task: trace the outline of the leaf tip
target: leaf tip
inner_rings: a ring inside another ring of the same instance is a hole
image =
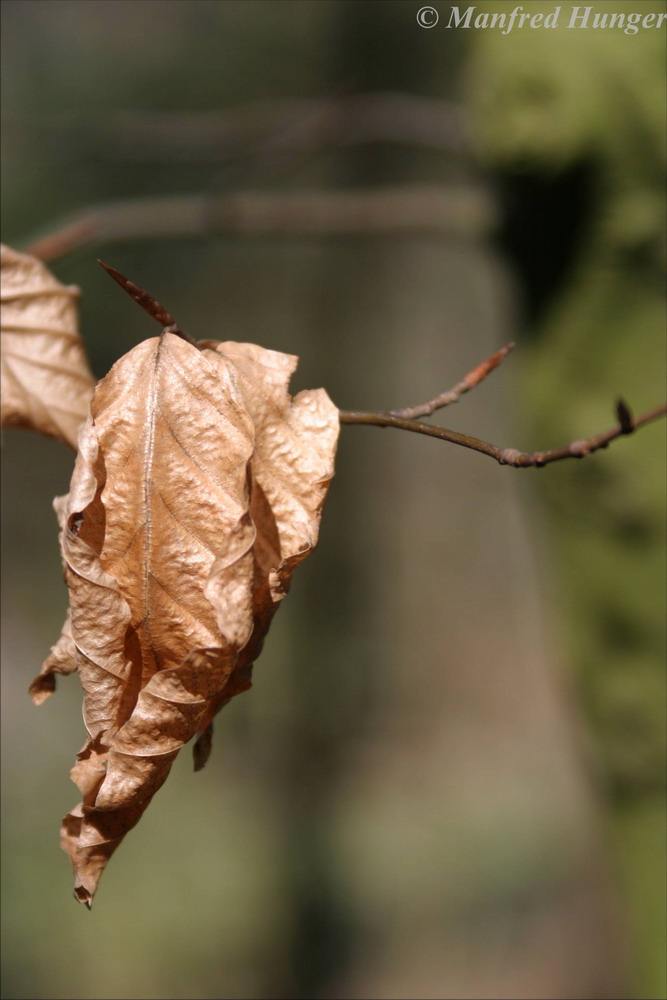
[[[73,891],[73,895],[76,901],[83,904],[89,911],[92,909],[93,897],[92,893],[87,888],[82,885],[77,885]]]
[[[212,747],[213,731],[213,724],[211,722],[197,737],[193,747],[193,751],[194,771],[196,772],[203,769],[209,759]]]
[[[48,699],[54,692],[56,688],[56,677],[52,674],[38,675],[29,686],[28,692],[34,704],[38,706]]]

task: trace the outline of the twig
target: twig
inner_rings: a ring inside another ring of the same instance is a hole
[[[185,340],[196,347],[195,342],[175,321],[169,312],[155,299],[144,290],[111,266],[97,257],[98,262],[104,269],[138,305],[142,308],[163,327],[163,332],[171,333]]]
[[[185,196],[117,201],[89,207],[74,216],[57,223],[44,234],[25,242],[24,250],[46,261],[56,260],[75,250],[91,244],[98,245],[144,239],[208,237],[229,233],[247,236],[292,236],[318,238],[339,236],[408,235],[460,235],[469,239],[484,235],[494,225],[495,215],[491,200],[481,188],[467,184],[448,186],[408,185],[367,190],[251,192],[238,192],[221,196]]]
[[[435,437],[489,455],[501,464],[519,468],[538,467],[567,458],[581,458],[607,446],[618,437],[630,434],[642,426],[667,414],[667,404],[656,407],[635,418],[626,402],[619,397],[615,409],[618,423],[615,427],[585,439],[580,439],[560,448],[536,452],[524,452],[511,448],[501,448],[477,438],[448,429],[428,424],[413,418],[430,415],[437,410],[453,403],[485,379],[503,360],[514,347],[514,343],[509,343],[479,364],[451,389],[425,403],[402,409],[375,412],[339,411],[339,422],[346,424],[363,424],[384,427],[393,427]],[[196,346],[196,342],[178,326],[166,309],[150,295],[115,269],[98,258],[98,262],[125,291],[168,332],[176,335]]]
[[[363,424],[384,427],[392,427],[423,434],[447,441],[492,457],[500,464],[518,468],[541,467],[549,463],[568,458],[581,458],[607,446],[618,437],[632,433],[646,424],[667,415],[667,404],[656,407],[633,419],[627,404],[620,399],[615,407],[619,423],[611,429],[585,439],[580,439],[560,448],[536,452],[524,452],[511,448],[501,448],[477,438],[448,429],[393,415],[391,411],[371,412],[339,411],[340,422],[346,424]]]
[[[479,364],[460,381],[456,386],[425,403],[401,409],[393,409],[385,412],[389,416],[411,420],[424,416],[429,416],[437,410],[457,402],[462,396],[477,385],[500,364],[515,346],[513,342],[506,345],[487,359]]]

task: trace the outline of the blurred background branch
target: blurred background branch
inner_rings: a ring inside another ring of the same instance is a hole
[[[62,112],[19,120],[8,115],[5,126],[7,141],[19,143],[27,128],[56,155],[67,157],[74,146],[83,154],[112,161],[155,163],[166,157],[174,162],[215,164],[232,159],[256,157],[258,153],[269,159],[281,153],[313,153],[331,147],[343,147],[376,143],[408,144],[458,155],[468,153],[463,106],[455,101],[407,93],[376,92],[321,99],[268,100],[249,103],[223,111],[187,112],[120,110],[100,118]]]
[[[341,237],[444,235],[475,239],[489,232],[494,222],[493,202],[481,187],[460,184],[447,187],[416,185],[365,191],[296,191],[264,192],[242,191],[227,194],[134,199],[93,206],[50,226],[43,234],[28,238],[23,249],[46,261],[53,261],[85,246],[102,246],[117,242],[199,237],[206,238],[216,235],[256,237]]]

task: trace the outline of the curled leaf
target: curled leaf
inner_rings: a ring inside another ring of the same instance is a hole
[[[77,670],[76,648],[71,631],[71,616],[69,610],[60,636],[56,644],[52,647],[50,655],[45,661],[40,672],[30,685],[29,692],[36,705],[42,704],[55,690],[56,682],[56,674],[67,675]]]
[[[89,370],[77,325],[77,287],[61,285],[40,260],[2,245],[0,249],[2,320],[2,394],[1,417],[2,425],[31,429],[59,439],[76,449],[78,430],[87,416],[94,380]]]
[[[89,737],[71,774],[84,799],[63,821],[62,843],[73,861],[76,897],[89,906],[105,864],[127,831],[134,826],[163,781],[182,745],[196,736],[195,764],[202,767],[210,748],[212,717],[229,699],[250,686],[250,672],[277,604],[287,591],[292,570],[316,545],[321,510],[331,476],[339,426],[338,412],[323,390],[301,393],[292,401],[286,389],[297,359],[251,345],[204,342],[198,348],[167,332],[143,343],[117,362],[95,391],[89,421],[82,427],[70,494],[59,503],[62,554],[70,597],[71,637],[62,638],[34,684],[38,696],[50,682],[56,649],[74,653],[84,692],[84,717]]]

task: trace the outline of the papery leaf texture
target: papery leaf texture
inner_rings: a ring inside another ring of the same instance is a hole
[[[59,439],[76,449],[78,430],[86,418],[94,384],[78,329],[78,288],[60,284],[40,260],[2,245],[0,249],[2,351],[1,356],[1,425],[31,429]]]
[[[53,688],[53,673],[78,670],[84,693],[84,720],[89,736],[71,773],[83,799],[64,819],[60,838],[75,870],[75,897],[89,906],[108,859],[164,781],[180,748],[194,737],[195,768],[202,767],[210,750],[212,717],[230,698],[250,687],[250,674],[273,614],[288,589],[293,570],[317,543],[322,507],[333,472],[339,425],[338,411],[324,390],[304,391],[292,399],[286,390],[298,359],[250,344],[203,341],[196,347],[168,331],[142,343],[118,361],[94,391],[89,417],[79,434],[79,450],[68,496],[55,500],[70,609],[62,635],[31,688],[34,700],[43,701]]]

